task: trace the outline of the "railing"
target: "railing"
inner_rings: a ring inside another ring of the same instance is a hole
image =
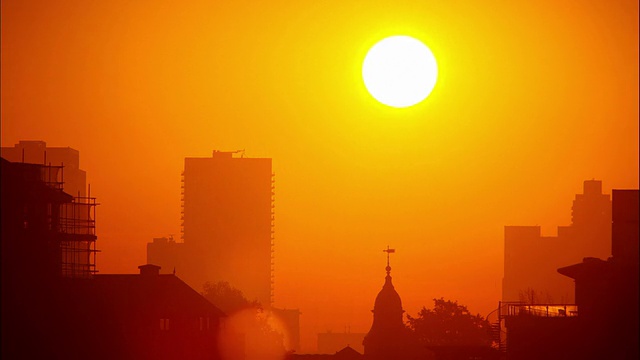
[[[76,197],[73,202],[62,204],[60,210],[59,229],[60,233],[74,235],[91,235],[95,236],[95,218],[96,198],[84,197]]]
[[[88,197],[77,197],[71,202],[60,205],[59,233],[72,236],[65,236],[60,240],[61,256],[61,265],[62,275],[66,277],[81,278],[85,278],[89,277],[96,272],[96,253],[100,250],[96,250],[96,242],[95,231],[96,223],[95,218],[96,202],[96,198]]]
[[[498,308],[490,313],[498,312],[498,319],[491,324],[491,338],[496,344],[498,349],[504,354],[507,350],[507,343],[506,339],[508,335],[504,327],[505,322],[507,317],[528,316],[555,318],[565,318],[578,316],[578,306],[574,304],[536,304],[520,302],[499,302]]]
[[[61,269],[63,277],[82,278],[87,278],[97,272],[96,267],[96,253],[100,251],[95,249],[95,241],[63,241],[60,243],[61,249]]]
[[[63,170],[63,166],[59,166],[45,165],[40,168],[40,179],[50,188],[59,190],[63,190],[63,181],[62,176]]]
[[[524,315],[548,317],[573,317],[578,315],[578,306],[574,304],[538,304],[516,303],[502,303],[503,308],[501,308],[501,316],[515,316]]]

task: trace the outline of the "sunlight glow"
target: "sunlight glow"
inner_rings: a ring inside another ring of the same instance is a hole
[[[402,108],[414,105],[424,100],[431,92],[435,85],[437,78],[437,65],[434,55],[427,46],[417,39],[407,36],[393,36],[384,39],[375,44],[369,51],[365,57],[362,69],[362,74],[366,88],[373,97],[380,102],[391,107]]]

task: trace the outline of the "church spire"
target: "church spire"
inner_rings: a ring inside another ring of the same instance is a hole
[[[390,254],[396,251],[388,246],[382,251],[387,253],[387,261],[385,282],[382,288],[376,297],[373,310],[373,322],[370,330],[363,341],[365,356],[372,360],[403,359],[409,358],[405,354],[411,346],[408,341],[409,337],[403,321],[403,312],[401,298],[393,286],[391,278]]]
[[[390,276],[391,267],[390,266],[390,255],[391,253],[395,253],[395,249],[390,249],[388,245],[387,247],[388,248],[382,251],[387,253],[387,264],[386,268],[387,276]]]

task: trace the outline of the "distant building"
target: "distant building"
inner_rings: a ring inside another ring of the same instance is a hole
[[[557,269],[559,273],[575,280],[575,294],[576,304],[553,304],[503,303],[500,312],[500,318],[504,320],[506,331],[506,359],[531,360],[543,359],[552,360],[559,359],[637,359],[639,355],[639,309],[640,305],[639,292],[639,262],[638,258],[639,228],[639,190],[613,190],[612,233],[612,242],[613,256],[605,260],[586,256],[581,262]]]
[[[327,354],[290,354],[286,356],[285,360],[298,360],[296,359],[305,360],[358,360],[367,359],[361,353],[355,350],[351,346],[347,346],[333,353]]]
[[[271,312],[281,324],[286,332],[286,335],[284,341],[284,346],[287,351],[300,351],[300,317],[301,313],[299,309],[281,309],[272,307]]]
[[[176,242],[172,235],[169,237],[153,238],[152,242],[147,244],[147,263],[152,264],[156,264],[162,267],[164,273],[172,272],[177,267],[180,271],[179,275],[183,276],[182,271],[186,263],[185,244],[182,242]],[[200,289],[192,284],[190,285],[195,288]]]
[[[177,273],[196,289],[201,289],[205,282],[227,281],[234,287],[240,289],[249,300],[256,300],[266,307],[270,307],[272,302],[273,228],[273,188],[272,160],[267,158],[256,158],[234,157],[232,152],[214,151],[211,158],[186,158],[183,176],[183,244],[157,239],[148,245],[147,258],[161,265],[165,271],[172,271],[174,267]]]
[[[215,150],[210,158],[185,158],[183,177],[182,242],[177,242],[171,237],[154,238],[152,242],[147,244],[147,262],[160,265],[165,273],[174,273],[196,289],[201,290],[205,282],[227,281],[231,286],[240,290],[249,301],[257,300],[262,306],[276,316],[288,333],[284,342],[287,350],[295,351],[300,349],[300,311],[296,309],[278,309],[272,307],[273,300],[274,184],[271,158],[258,158],[234,157],[234,152],[223,152]]]
[[[597,180],[584,181],[584,194],[577,194],[572,207],[572,224],[568,226],[559,226],[557,236],[553,237],[542,236],[540,226],[504,226],[504,274],[502,288],[502,301],[522,301],[538,303],[572,303],[574,298],[571,280],[558,274],[556,269],[569,263],[580,261],[583,257],[592,256],[605,258],[611,255],[611,203],[609,195],[602,193],[602,182]]]
[[[364,353],[363,341],[366,333],[336,332],[326,332],[317,334],[317,347],[318,353],[327,354],[332,354],[348,346],[361,353]]]
[[[35,164],[58,166],[62,166],[65,192],[75,197],[85,197],[87,188],[86,181],[86,172],[79,167],[79,151],[69,147],[47,147],[45,141],[20,141],[12,147],[1,147],[1,157],[12,162],[30,163]]]

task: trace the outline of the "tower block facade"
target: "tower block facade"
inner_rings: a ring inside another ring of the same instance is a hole
[[[234,157],[232,152],[214,151],[211,158],[186,158],[183,176],[183,220],[182,227],[184,243],[187,248],[186,277],[196,289],[200,289],[205,281],[227,281],[233,286],[241,290],[248,299],[257,300],[264,306],[270,306],[272,302],[273,232],[274,185],[272,169],[272,160],[268,158],[256,158]]]

